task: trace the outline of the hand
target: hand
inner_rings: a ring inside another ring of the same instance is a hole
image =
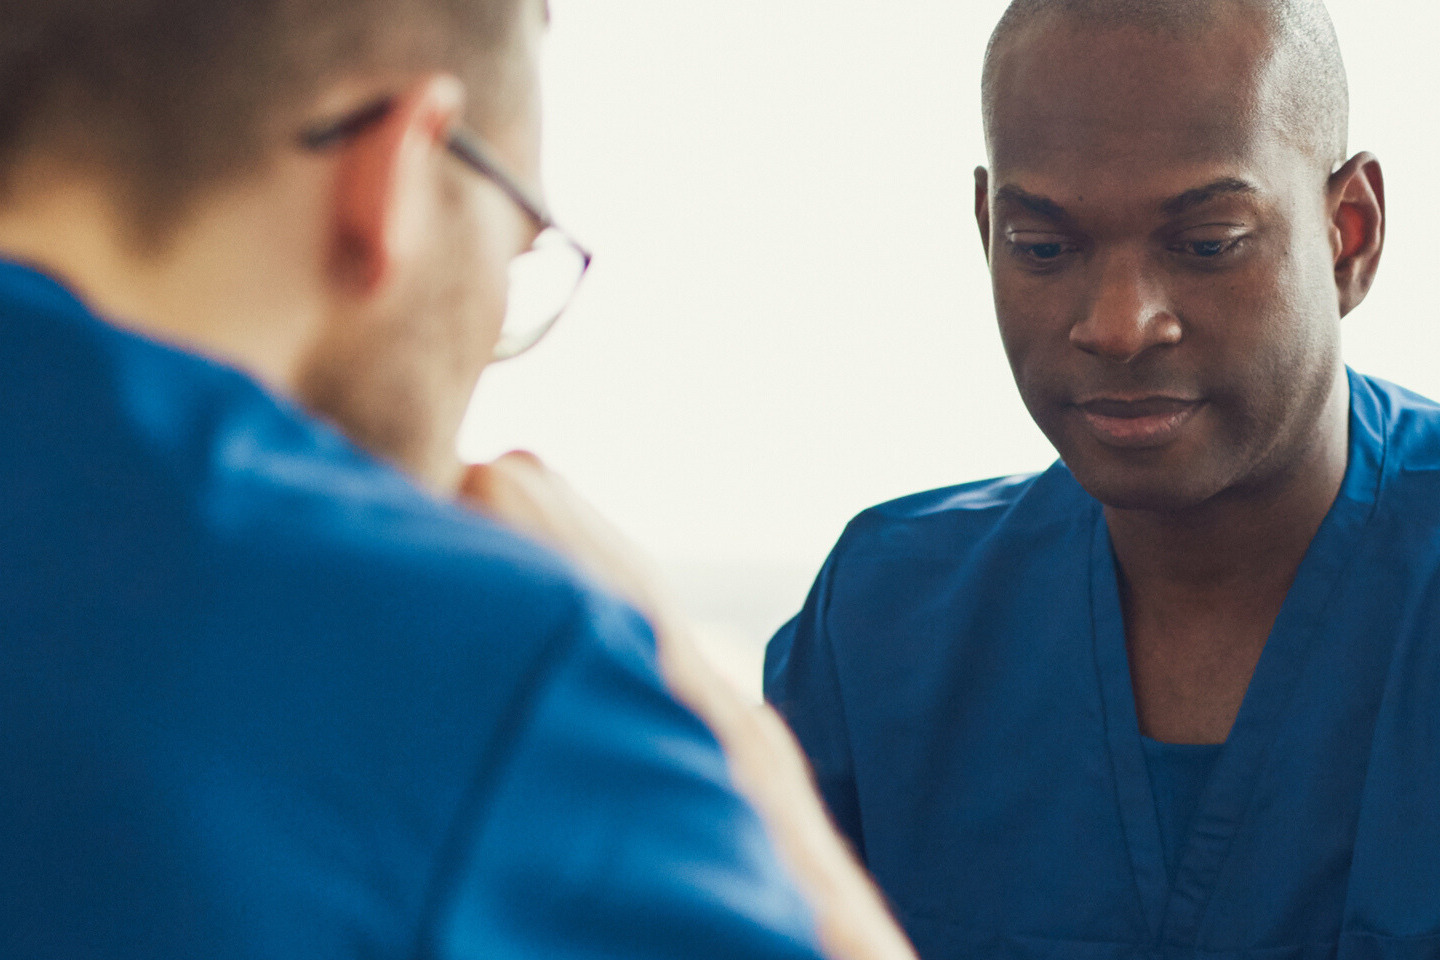
[[[654,623],[667,603],[658,587],[658,577],[622,534],[576,494],[572,488],[531,453],[516,450],[490,463],[469,466],[462,478],[458,499],[569,558],[594,580],[634,606]]]
[[[753,805],[815,914],[822,946],[831,960],[914,960],[915,954],[873,884],[834,827],[818,795],[800,747],[779,715],[768,706],[753,704],[709,665],[693,640],[693,632],[651,570],[627,540],[531,453],[511,453],[489,464],[469,467],[460,487],[461,500],[568,556],[590,575],[636,607],[655,628],[662,672],[674,696],[707,722],[726,754],[736,787]]]

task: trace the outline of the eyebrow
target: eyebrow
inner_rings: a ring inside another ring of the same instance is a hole
[[[1259,192],[1256,186],[1246,181],[1233,177],[1223,177],[1204,185],[1184,192],[1163,202],[1160,208],[1167,216],[1175,217],[1223,196],[1238,195],[1254,195]],[[1059,223],[1073,223],[1073,217],[1063,206],[1050,198],[1028,192],[1012,184],[1006,184],[997,190],[997,201],[1008,201],[1046,219]]]
[[[1238,195],[1253,195],[1259,192],[1253,184],[1233,177],[1224,177],[1200,187],[1185,192],[1164,202],[1160,209],[1167,215],[1174,217],[1223,196]]]
[[[1008,184],[999,188],[997,192],[997,201],[1008,201],[1046,219],[1056,222],[1067,223],[1072,221],[1071,215],[1058,203],[1046,197],[1030,193],[1016,186]]]

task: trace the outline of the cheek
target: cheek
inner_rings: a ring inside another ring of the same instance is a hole
[[[1221,443],[1249,459],[1261,457],[1305,432],[1305,427],[1318,415],[1333,384],[1339,360],[1338,308],[1326,261],[1309,251],[1292,248],[1235,275],[1230,282],[1212,285],[1206,294],[1197,293],[1191,302],[1204,314],[1191,323],[1192,354],[1215,401],[1214,410]]]
[[[471,321],[488,351],[499,337],[505,316],[508,291],[508,271],[511,260],[525,249],[530,240],[509,200],[497,191],[485,191],[476,201],[469,223],[467,250],[468,281],[471,297]]]
[[[1015,276],[998,267],[992,275],[994,301],[1001,340],[1020,391],[1029,404],[1032,394],[1054,380],[1050,372],[1072,348],[1069,342],[1070,318],[1076,293],[1069,285],[1052,277],[1040,282],[1030,276]]]
[[[991,273],[993,301],[1000,333],[1005,349],[1013,364],[1019,354],[1023,354],[1035,336],[1035,324],[1034,317],[1037,311],[1034,292],[1026,289],[1027,285],[1010,275],[1003,264],[994,264]]]
[[[1259,262],[1224,285],[1217,286],[1207,311],[1220,326],[1207,337],[1233,370],[1245,372],[1250,380],[1258,380],[1271,391],[1297,386],[1308,370],[1328,362],[1338,345],[1338,304],[1326,259],[1315,250],[1293,246]]]

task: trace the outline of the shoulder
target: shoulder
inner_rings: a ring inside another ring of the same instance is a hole
[[[909,559],[942,558],[953,561],[958,554],[1000,535],[1011,542],[1045,535],[1045,529],[1057,520],[1066,521],[1093,502],[1061,462],[1044,472],[985,480],[914,494],[877,505],[859,514],[849,523],[834,552],[835,558],[850,557]]]
[[[325,625],[327,632],[343,630],[353,651],[372,650],[381,667],[394,640],[402,637],[413,655],[466,673],[496,700],[523,687],[523,676],[572,654],[578,644],[603,644],[611,655],[647,658],[654,642],[639,615],[595,586],[565,558],[467,508],[432,496],[386,464],[376,462],[324,428],[277,407],[270,413],[244,415],[241,426],[215,431],[210,467],[197,487],[189,519],[193,533],[216,563],[234,568],[234,581],[265,585],[290,601],[275,607],[293,622]],[[226,594],[242,604],[254,601],[253,591]]]
[[[1351,385],[1362,384],[1373,393],[1378,403],[1394,415],[1428,417],[1440,420],[1440,404],[1418,392],[1378,377],[1351,372]]]
[[[157,363],[165,368],[164,388],[147,387],[122,409],[132,442],[115,456],[130,463],[143,496],[163,491],[169,508],[149,512],[157,526],[174,524],[175,557],[189,552],[232,575],[214,582],[222,601],[255,602],[260,585],[292,601],[273,609],[302,621],[331,616],[359,633],[382,634],[391,631],[467,637],[508,635],[536,640],[609,605],[573,566],[549,550],[467,508],[432,495],[396,469],[361,450],[335,430],[239,374],[184,355],[167,357],[137,350],[130,361],[149,373]]]
[[[596,629],[548,679],[516,735],[494,785],[470,819],[472,832],[449,873],[439,879],[449,906],[437,925],[437,935],[492,956],[573,950],[633,957],[812,957],[813,921],[778,860],[758,818],[734,790],[723,753],[704,723],[670,697],[648,657],[617,632]],[[652,918],[642,925],[632,922],[637,910]]]
[[[87,594],[94,605],[125,621],[185,623],[212,636],[242,632],[257,647],[271,643],[346,658],[358,670],[369,654],[378,673],[395,659],[397,639],[410,646],[415,659],[485,676],[514,673],[557,635],[581,636],[580,623],[599,618],[628,636],[646,633],[624,607],[599,593],[564,559],[466,509],[430,496],[396,470],[361,451],[336,431],[233,368],[126,331],[96,317],[59,285],[40,274],[0,265],[0,310],[8,318],[0,337],[30,345],[0,358],[0,401],[0,438],[18,466],[0,480],[0,520],[34,534],[10,538],[6,546],[21,569],[62,571],[31,592]]]
[[[217,684],[236,671],[255,680],[249,696],[272,699],[324,695],[356,704],[354,715],[389,715],[394,723],[464,736],[454,744],[499,731],[544,676],[583,644],[608,643],[611,655],[652,656],[653,640],[638,615],[594,587],[564,559],[478,514],[430,495],[332,429],[236,370],[124,331],[95,318],[54,286],[34,281],[40,291],[13,311],[47,361],[16,368],[0,393],[24,392],[34,415],[7,406],[0,416],[0,438],[15,455],[17,469],[0,479],[0,520],[20,534],[6,540],[5,554],[24,575],[6,585],[3,595],[25,599],[37,624],[54,624],[80,603],[129,637],[138,658],[151,655],[165,642],[153,624],[166,624],[203,642],[193,647],[196,682]],[[181,690],[156,694],[183,699]]]
[[[582,727],[589,718],[554,705],[584,694],[617,716],[630,696],[642,697],[662,719],[667,708],[654,663],[654,639],[641,617],[545,548],[428,493],[238,372],[107,326],[47,287],[51,302],[0,303],[0,378],[0,440],[11,466],[0,474],[0,602],[8,613],[3,648],[24,688],[0,684],[11,748],[71,777],[44,784],[66,804],[29,803],[37,827],[12,831],[22,846],[29,837],[72,836],[74,821],[89,818],[127,836],[150,836],[151,817],[177,803],[217,841],[204,856],[175,846],[107,850],[54,861],[92,863],[89,879],[134,876],[136,889],[244,890],[234,915],[264,918],[278,940],[300,942],[315,932],[313,872],[275,868],[300,858],[296,836],[367,853],[352,879],[385,890],[354,917],[355,929],[406,928],[464,813],[477,822],[542,714]],[[34,883],[80,915],[92,915],[89,894],[56,873]],[[105,681],[76,697],[73,678],[102,675]],[[646,719],[620,715],[615,727],[635,731]],[[92,772],[134,770],[122,785]],[[212,941],[236,942],[217,916]],[[653,738],[636,746],[664,758]],[[117,902],[107,887],[93,901]]]
[[[1376,509],[1371,522],[1372,536],[1384,544],[1383,555],[1388,563],[1402,565],[1407,571],[1434,570],[1440,553],[1440,404],[1412,391],[1378,379],[1352,374],[1352,455],[1378,459],[1381,476]]]
[[[1440,404],[1418,393],[1378,378],[1354,375],[1352,379],[1352,390],[1356,395],[1352,401],[1353,416],[1352,425],[1362,429],[1372,425],[1388,447],[1387,456],[1402,471],[1440,472]]]
[[[1089,559],[1098,506],[1060,462],[1041,474],[971,483],[901,498],[866,510],[850,522],[821,570],[795,628],[828,631],[839,644],[842,633],[868,648],[900,631],[916,639],[932,633],[938,604],[956,613],[952,598],[967,597],[966,602],[989,602],[997,597],[1016,595],[1017,584],[1047,590],[1060,578],[1075,579]],[[776,659],[781,648],[771,646]]]

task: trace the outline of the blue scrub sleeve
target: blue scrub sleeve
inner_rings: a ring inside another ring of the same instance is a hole
[[[776,858],[759,819],[731,788],[725,758],[706,726],[669,696],[658,675],[652,634],[634,612],[614,605],[586,615],[583,633],[547,682],[513,746],[498,783],[477,813],[464,860],[443,903],[433,953],[448,960],[624,958],[631,960],[700,960],[743,957],[759,960],[818,960],[812,916]]]
[[[790,725],[810,761],[819,790],[839,828],[848,839],[863,862],[865,856],[861,818],[839,679],[827,628],[830,588],[839,547],[822,569],[800,613],[777,632],[767,647],[765,663],[765,696]]]

